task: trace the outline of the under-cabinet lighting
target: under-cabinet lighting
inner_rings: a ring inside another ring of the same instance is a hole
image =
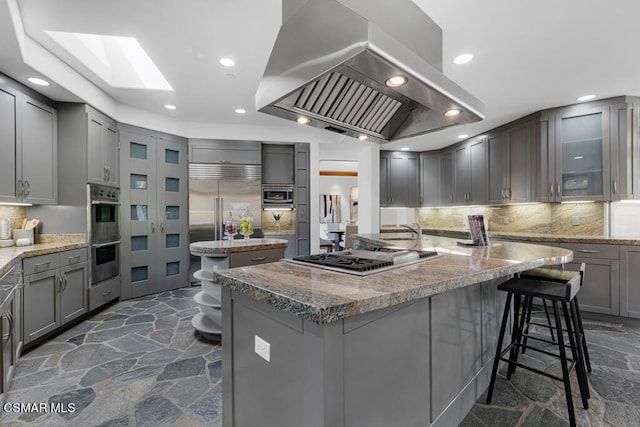
[[[584,159],[584,156],[574,156],[573,159],[578,160]]]
[[[33,206],[32,204],[28,203],[21,203],[15,202],[17,203],[5,202],[0,202],[0,206]]]
[[[290,210],[292,211],[296,209],[294,208],[263,208],[264,211],[285,211]]]
[[[595,201],[590,201],[586,200],[584,201],[562,201],[561,204],[580,204],[595,203]]]

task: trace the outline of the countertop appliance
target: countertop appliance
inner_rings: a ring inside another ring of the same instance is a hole
[[[262,208],[285,209],[295,209],[294,198],[294,185],[286,184],[279,185],[275,184],[266,184],[262,186]]]
[[[308,125],[355,137],[366,136],[371,141],[382,143],[434,131],[454,125],[474,122],[484,119],[482,103],[442,73],[442,29],[410,0],[385,1],[379,0],[283,0],[283,22],[256,94],[256,110],[293,121],[302,116],[309,119]]]
[[[435,251],[419,251],[385,248],[364,249],[352,249],[341,252],[294,257],[290,259],[286,259],[283,261],[292,263],[360,276],[365,276],[416,263],[437,258],[441,256]]]

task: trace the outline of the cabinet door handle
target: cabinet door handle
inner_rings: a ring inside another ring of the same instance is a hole
[[[155,226],[154,222],[151,222],[151,232],[154,233],[155,233]]]
[[[160,225],[160,229],[163,234],[164,232],[164,224],[161,220]]]
[[[617,194],[617,180],[615,179],[613,179],[613,193],[614,195]]]
[[[261,261],[266,259],[266,256],[262,256],[264,257],[259,257],[251,258],[251,261]]]
[[[557,192],[557,196],[560,197],[561,197],[561,187],[560,183],[558,183],[556,184]]]
[[[35,271],[42,271],[46,270],[49,265],[50,265],[51,261],[46,261],[48,262],[39,263],[35,264],[34,269],[35,267]]]
[[[30,192],[30,184],[28,180],[26,180],[23,182],[24,186],[23,195],[25,198],[28,197],[28,196]]]
[[[23,192],[23,182],[21,179],[17,181],[16,190],[17,196],[22,196]]]
[[[593,254],[598,253],[600,252],[597,250],[591,250],[583,249],[581,250],[577,250],[577,252]]]
[[[554,195],[554,188],[553,184],[550,184],[550,196],[553,197]]]

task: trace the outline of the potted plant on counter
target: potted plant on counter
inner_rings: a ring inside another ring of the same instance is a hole
[[[279,228],[280,226],[280,222],[281,214],[279,213],[272,213],[273,217],[275,221],[275,226]]]

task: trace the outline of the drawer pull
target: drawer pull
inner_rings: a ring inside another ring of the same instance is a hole
[[[46,261],[48,262],[39,263],[35,264],[34,269],[37,271],[42,271],[47,269],[47,268],[51,263],[51,261]]]
[[[261,257],[251,258],[251,261],[261,261],[266,259],[266,256]]]
[[[79,262],[80,260],[80,255],[74,255],[76,256],[72,256],[68,257],[68,263],[70,264],[74,264]]]
[[[577,252],[586,253],[594,254],[595,253],[599,253],[599,251],[595,250],[591,250],[584,249],[580,250],[577,250]]]

